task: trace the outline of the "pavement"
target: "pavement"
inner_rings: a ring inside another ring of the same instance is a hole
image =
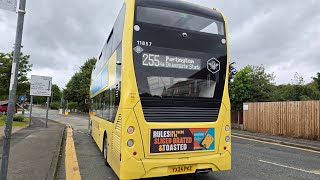
[[[5,126],[1,126],[0,129],[0,139],[3,138],[4,134],[4,132]],[[26,127],[12,127],[12,133],[14,133]]]
[[[315,140],[311,140],[295,138],[290,137],[278,136],[271,135],[259,133],[254,133],[252,132],[239,130],[233,129],[232,131],[232,135],[238,137],[240,137],[254,139],[267,142],[276,143],[284,145],[292,146],[294,147],[307,149],[311,150],[318,151],[320,152],[320,141]]]
[[[9,162],[8,175],[8,180],[37,180],[54,179],[56,173],[62,139],[65,125],[52,121],[48,121],[48,128],[44,128],[45,124],[45,119],[39,118],[34,117],[32,126],[27,128],[22,129],[12,134],[10,150]],[[0,140],[0,158],[2,157],[3,143],[3,137]]]

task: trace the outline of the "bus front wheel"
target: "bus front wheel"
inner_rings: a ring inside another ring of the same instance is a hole
[[[110,166],[107,160],[108,145],[108,142],[106,134],[104,137],[103,150],[104,161],[106,166]]]
[[[92,121],[90,119],[89,130],[89,134],[91,137],[92,138],[93,138],[92,133]]]

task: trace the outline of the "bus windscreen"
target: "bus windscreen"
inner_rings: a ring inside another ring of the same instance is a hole
[[[199,32],[207,33],[211,34],[224,35],[224,29],[223,22],[221,22],[208,18],[187,13],[182,12],[150,7],[139,6],[137,9],[137,15],[136,20],[143,23],[153,24],[181,29],[189,30]]]

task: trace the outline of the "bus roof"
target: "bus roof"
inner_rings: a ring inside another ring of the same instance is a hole
[[[223,15],[219,13],[219,12],[209,8],[202,6],[190,3],[185,1],[177,0],[136,0],[137,5],[155,6],[167,8],[172,9],[176,9],[181,10],[187,12],[193,13],[197,15],[199,15],[210,18],[214,18],[214,19],[219,21],[223,21]]]

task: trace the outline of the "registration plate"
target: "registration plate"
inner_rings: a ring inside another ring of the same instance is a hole
[[[194,165],[183,165],[181,166],[173,166],[169,167],[169,172],[172,174],[189,173],[193,173],[194,171]]]

